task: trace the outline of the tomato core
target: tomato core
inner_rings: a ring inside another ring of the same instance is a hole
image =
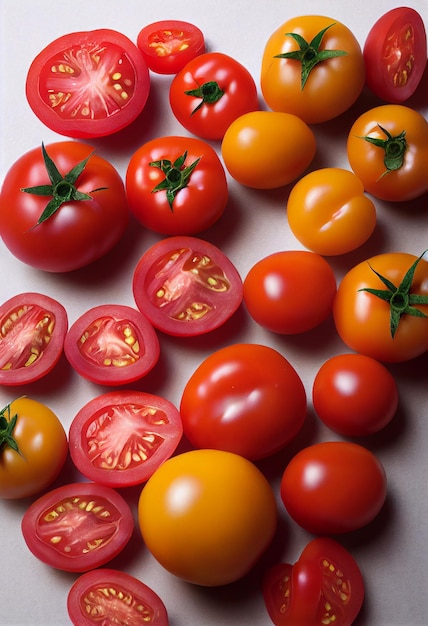
[[[164,29],[155,31],[148,36],[148,46],[160,57],[165,57],[188,49],[191,42],[191,37],[186,35],[186,34],[183,30],[175,29]]]
[[[388,33],[383,51],[383,56],[386,68],[394,86],[399,88],[406,86],[414,69],[415,59],[414,53],[415,49],[415,33],[413,25],[408,21],[399,28]]]
[[[84,359],[97,365],[116,367],[121,368],[134,364],[141,356],[140,351],[142,348],[138,339],[138,331],[130,320],[108,316],[95,319],[85,330],[79,339],[78,348],[81,355]]]

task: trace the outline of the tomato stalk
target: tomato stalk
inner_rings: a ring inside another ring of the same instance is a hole
[[[202,99],[192,112],[191,115],[195,114],[204,104],[214,104],[219,101],[224,94],[224,91],[220,87],[217,82],[213,81],[208,81],[196,89],[188,90],[184,92],[187,95]]]
[[[166,159],[150,162],[149,165],[160,169],[165,175],[165,179],[158,184],[151,192],[166,191],[166,195],[171,211],[173,211],[173,202],[178,192],[187,186],[189,182],[192,173],[200,161],[200,157],[186,167],[184,166],[187,156],[187,150],[173,162]]]
[[[405,137],[406,131],[404,130],[398,135],[394,136],[386,129],[379,124],[377,125],[387,138],[385,139],[367,136],[360,137],[364,140],[384,150],[384,164],[387,170],[379,177],[381,178],[391,171],[400,169],[403,165],[405,153],[407,148],[407,143]]]
[[[8,446],[19,454],[21,454],[19,447],[16,441],[13,436],[13,432],[17,421],[18,415],[16,414],[11,417],[10,404],[9,404],[0,411],[0,452],[4,446]]]

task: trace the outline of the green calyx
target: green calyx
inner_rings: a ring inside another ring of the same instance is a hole
[[[220,87],[216,81],[210,81],[203,84],[196,89],[189,90],[184,92],[186,95],[202,99],[201,101],[195,108],[192,112],[192,116],[205,104],[209,105],[214,104],[219,101],[224,94],[224,91]]]
[[[16,414],[11,417],[10,404],[9,404],[0,411],[0,453],[4,446],[8,446],[19,454],[21,454],[17,443],[13,436],[13,432],[17,421],[18,415]]]
[[[378,125],[379,129],[384,133],[385,139],[366,136],[360,138],[384,150],[384,163],[386,170],[381,176],[382,177],[388,173],[397,170],[401,168],[404,162],[404,158],[407,147],[407,143],[405,137],[406,131],[404,130],[398,135],[394,136],[386,129],[379,124]]]
[[[173,162],[166,159],[150,162],[149,165],[160,169],[165,175],[165,179],[158,184],[151,192],[154,193],[161,191],[166,191],[167,201],[172,212],[173,210],[173,203],[175,198],[179,191],[188,185],[192,173],[200,161],[200,157],[187,166],[184,165],[187,157],[187,150],[179,157]]]
[[[413,305],[428,305],[428,296],[424,295],[410,293],[416,268],[418,264],[423,257],[427,250],[419,256],[406,273],[398,287],[393,284],[390,280],[380,274],[370,266],[372,270],[385,285],[386,289],[363,288],[359,290],[372,294],[389,303],[390,307],[390,327],[391,337],[394,338],[398,328],[402,315],[405,314],[423,318],[428,318],[428,316]]]
[[[299,50],[292,51],[276,55],[275,58],[293,59],[301,63],[301,89],[303,90],[310,74],[313,68],[318,64],[332,58],[349,55],[347,51],[341,50],[320,50],[321,43],[325,32],[336,24],[332,23],[320,31],[309,44],[299,33],[285,33],[285,37],[291,37],[296,41],[299,46]]]

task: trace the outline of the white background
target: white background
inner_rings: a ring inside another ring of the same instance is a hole
[[[327,15],[350,26],[362,45],[372,24],[386,11],[401,4],[390,0],[362,3],[351,0],[300,0],[296,2],[275,0],[180,0],[105,0],[98,2],[59,0],[0,0],[1,90],[1,181],[11,164],[27,150],[62,138],[45,128],[31,112],[24,94],[26,73],[34,56],[52,40],[68,32],[106,27],[120,30],[134,41],[143,25],[164,18],[184,19],[196,23],[205,34],[208,49],[221,51],[236,58],[251,71],[258,85],[261,58],[265,41],[280,24],[293,16],[314,13]],[[395,420],[384,432],[363,442],[378,455],[387,470],[389,495],[383,511],[369,527],[340,539],[356,557],[366,581],[367,601],[356,623],[360,626],[421,626],[427,623],[428,608],[427,595],[427,473],[427,356],[390,368],[398,380],[401,402]],[[162,358],[151,374],[132,387],[163,395],[178,405],[186,380],[204,357],[218,347],[240,341],[258,342],[275,347],[286,356],[302,376],[309,399],[308,420],[295,442],[279,456],[261,464],[277,494],[280,474],[294,451],[312,442],[339,438],[322,426],[313,413],[310,401],[312,380],[325,358],[347,350],[337,337],[330,320],[317,330],[298,337],[277,337],[258,327],[243,309],[221,330],[195,341],[160,336]],[[207,589],[189,585],[164,572],[145,549],[137,531],[122,555],[109,564],[142,579],[161,596],[169,611],[171,626],[260,625],[270,623],[261,598],[259,580],[267,564],[282,560],[294,562],[312,536],[293,524],[279,503],[279,533],[268,555],[247,579],[222,589]],[[123,241],[103,262],[67,275],[45,274],[23,265],[0,244],[0,301],[23,291],[40,291],[60,300],[68,311],[70,324],[89,307],[111,301],[134,306],[131,288],[132,272],[141,254],[159,237],[132,223]],[[77,576],[52,569],[38,561],[27,549],[20,534],[20,520],[30,501],[0,501],[1,556],[0,573],[0,625],[60,626],[69,623],[66,608],[67,592]],[[289,188],[266,193],[243,188],[230,179],[230,203],[222,220],[204,235],[229,255],[243,277],[259,258],[281,249],[302,249],[289,230],[284,209]],[[371,240],[356,252],[330,260],[338,279],[354,264],[377,253],[396,250],[419,254],[427,247],[427,197],[400,206],[376,201],[379,223]],[[129,129],[116,136],[92,142],[101,156],[111,160],[123,176],[130,156],[144,141],[160,135],[189,134],[173,119],[168,102],[169,77],[152,76],[151,96],[141,118]],[[82,404],[107,390],[81,379],[63,359],[54,372],[41,382],[20,389],[0,388],[0,402],[2,406],[21,393],[50,405],[67,428]],[[364,109],[381,103],[365,91],[352,110],[335,120],[314,128],[319,148],[311,169],[327,166],[348,167],[344,140],[353,121]],[[428,76],[409,105],[428,115]],[[57,484],[83,479],[68,465]],[[419,11],[428,25],[427,0],[412,0],[409,4]],[[139,489],[125,493],[135,511]]]

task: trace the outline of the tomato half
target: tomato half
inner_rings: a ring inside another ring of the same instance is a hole
[[[20,385],[30,383],[40,379],[51,371],[58,362],[63,352],[63,346],[68,327],[68,317],[65,308],[56,300],[44,294],[29,292],[25,292],[14,296],[0,306],[0,385]]]
[[[235,266],[221,250],[209,242],[193,237],[170,237],[157,242],[144,253],[135,269],[133,279],[133,292],[137,306],[156,328],[168,334],[178,336],[193,336],[209,332],[221,326],[234,314],[242,302],[243,292],[242,280]]]
[[[109,392],[92,399],[81,408],[72,421],[69,433],[69,444],[71,458],[80,472],[92,481],[112,487],[119,488],[144,483],[159,465],[173,454],[181,438],[183,429],[179,411],[170,401],[153,394],[137,391],[120,390],[115,392]]]
[[[128,542],[133,532],[134,524],[133,514],[124,498],[114,489],[94,483],[83,482],[64,485],[48,492],[33,502],[26,511],[22,519],[22,533],[29,550],[40,560],[50,566],[64,571],[75,572],[84,572],[100,567],[118,555]]]
[[[185,436],[196,448],[214,448],[237,453],[251,460],[257,460],[273,454],[293,439],[303,424],[306,414],[306,394],[302,381],[293,366],[277,351],[267,346],[252,344],[234,344],[211,353],[198,367],[187,382],[182,395],[180,409]]]
[[[37,117],[49,128],[55,132],[75,138],[90,138],[108,135],[119,131],[134,121],[144,108],[150,89],[149,71],[143,56],[135,44],[125,35],[109,28],[90,31],[68,33],[49,43],[35,58],[29,68],[26,81],[26,94],[29,105]]]
[[[113,304],[104,304],[89,309],[74,322],[67,333],[64,343],[64,350],[67,360],[79,374],[95,383],[106,385],[122,385],[139,379],[146,375],[157,363],[160,352],[159,341],[155,330],[148,320],[136,309],[125,305]]]
[[[391,103],[401,103],[407,100],[416,90],[423,76],[427,63],[427,37],[423,19],[415,9],[408,7],[398,7],[388,11],[377,20],[370,30],[366,39],[363,50],[366,69],[366,83],[370,90],[379,97]]]

